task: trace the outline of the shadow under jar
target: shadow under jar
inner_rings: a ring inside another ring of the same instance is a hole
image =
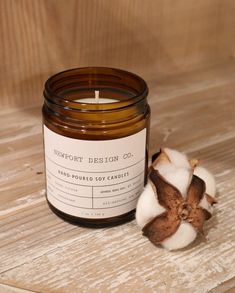
[[[102,67],[88,67],[69,70],[57,74],[49,78],[45,84],[43,112],[46,179],[47,190],[46,194],[48,203],[53,212],[66,220],[83,226],[98,227],[110,226],[123,223],[129,220],[133,219],[138,198],[142,191],[147,179],[148,146],[149,134],[150,109],[147,100],[148,89],[144,80],[135,74],[122,70]]]

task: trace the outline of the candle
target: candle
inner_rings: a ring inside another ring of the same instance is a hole
[[[57,74],[48,79],[45,85],[44,95],[45,99],[43,110],[44,135],[47,201],[53,212],[69,221],[88,226],[103,226],[112,225],[124,222],[133,218],[137,201],[145,183],[148,157],[148,138],[150,110],[146,99],[148,91],[146,83],[139,77],[134,74],[122,70],[107,68],[79,68]]]

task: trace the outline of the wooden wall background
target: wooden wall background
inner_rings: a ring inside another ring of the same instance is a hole
[[[1,106],[22,106],[34,103],[41,103],[42,97],[43,83],[49,75],[68,68],[93,65],[118,67],[136,72],[142,76],[148,81],[152,79],[161,80],[170,75],[186,72],[209,66],[227,61],[234,56],[235,44],[235,1],[231,0],[100,0],[0,0],[0,100]]]

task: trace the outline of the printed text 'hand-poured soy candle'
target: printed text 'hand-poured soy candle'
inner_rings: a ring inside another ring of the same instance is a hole
[[[147,174],[148,147],[150,110],[147,100],[148,89],[144,80],[135,74],[117,69],[97,67],[88,67],[69,70],[57,74],[48,79],[45,85],[44,95],[45,99],[43,109],[45,158],[47,199],[50,207],[58,215],[70,221],[89,226],[107,226],[122,223],[133,218],[137,201],[145,183]]]

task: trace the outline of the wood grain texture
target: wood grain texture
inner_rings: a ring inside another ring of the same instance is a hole
[[[0,58],[1,62],[0,73],[0,89],[1,105],[22,106],[42,101],[43,84],[49,75],[65,69],[84,66],[106,66],[122,68],[139,73],[148,81],[153,78],[159,80],[166,76],[173,75],[220,63],[233,58],[235,46],[234,36],[235,30],[235,2],[231,0],[200,0],[196,1],[188,0],[151,0],[145,1],[135,0],[15,0],[0,0]]]
[[[43,170],[43,155],[41,131],[41,118],[40,107],[36,106],[21,109],[9,108],[1,111],[0,120],[1,133],[0,150],[0,184],[0,284],[0,292],[18,292],[15,288],[44,293],[99,292],[143,292],[184,293],[188,292],[203,293],[209,292],[213,293],[232,292],[234,286],[235,268],[235,233],[234,229],[235,205],[235,156],[234,152],[235,142],[235,117],[234,113],[235,101],[235,64],[230,63],[184,75],[178,75],[160,83],[151,81],[150,86],[150,102],[152,110],[151,137],[151,154],[163,144],[184,151],[192,157],[199,157],[204,165],[216,175],[219,203],[213,218],[205,224],[206,241],[199,237],[189,248],[174,252],[168,252],[163,249],[154,247],[142,234],[135,221],[109,229],[91,229],[81,228],[64,222],[50,211],[45,201],[44,174],[37,174]]]
[[[0,292],[3,293],[37,293],[32,291],[31,291],[20,288],[15,287],[3,284],[0,284]]]

